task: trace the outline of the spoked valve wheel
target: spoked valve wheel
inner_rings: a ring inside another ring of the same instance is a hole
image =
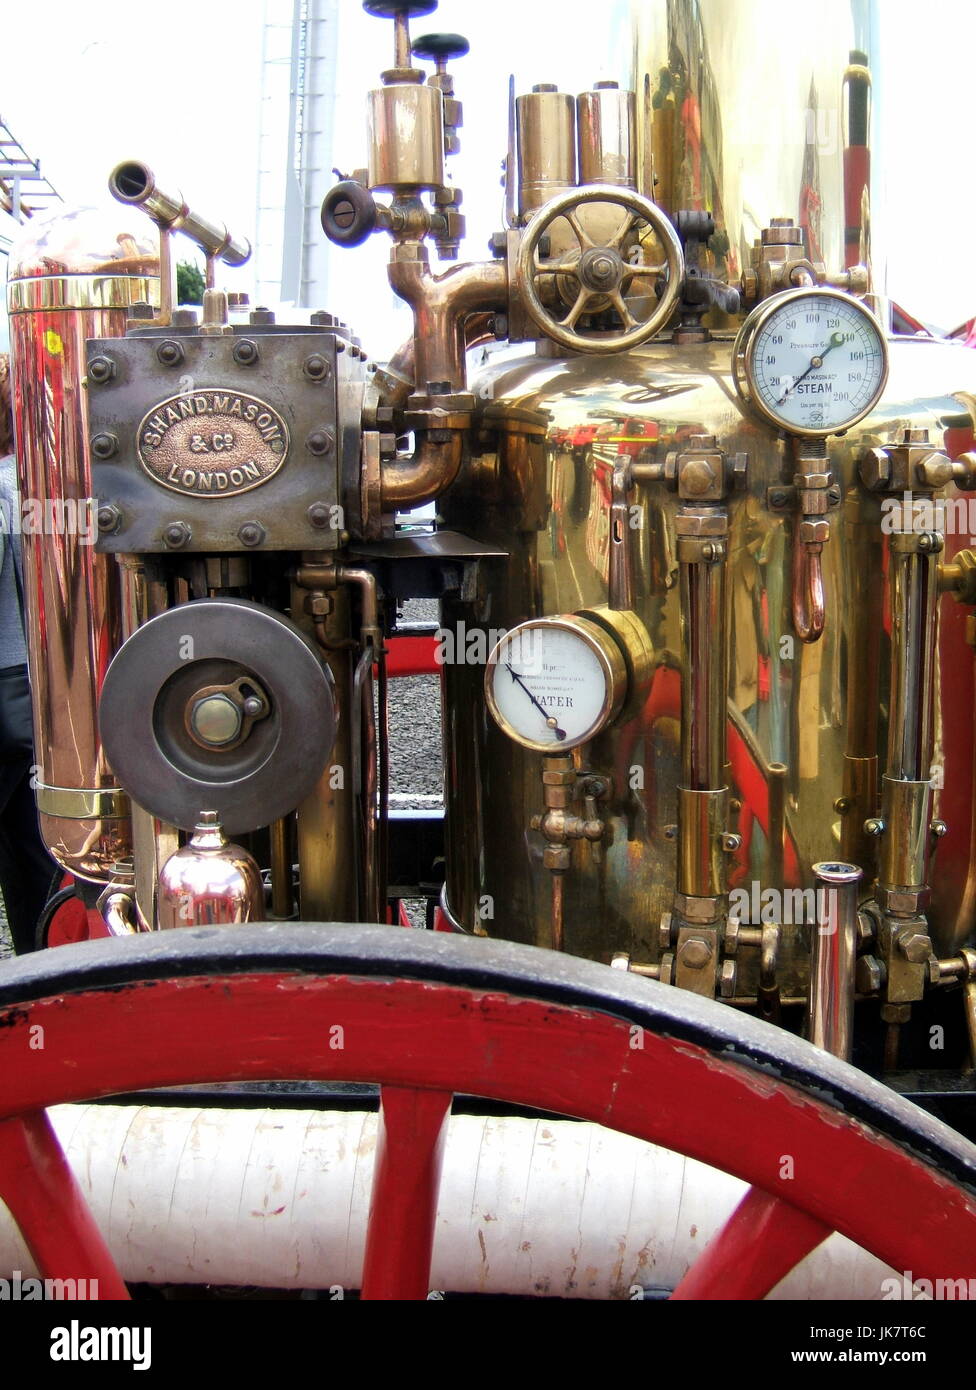
[[[102,1298],[126,1297],[126,1290],[43,1111],[47,1106],[155,1087],[205,1082],[306,1079],[379,1082],[381,1120],[364,1261],[363,1298],[423,1299],[428,1292],[441,1152],[454,1091],[592,1121],[708,1163],[753,1185],[731,1218],[675,1292],[675,1298],[760,1299],[809,1251],[835,1229],[889,1264],[925,1279],[976,1276],[976,1148],[914,1106],[849,1066],[763,1023],[669,987],[528,947],[380,927],[288,925],[178,931],[67,947],[13,962],[0,977],[0,1190],[44,1278],[98,1278]]]

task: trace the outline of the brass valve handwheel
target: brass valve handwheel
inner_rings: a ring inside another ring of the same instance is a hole
[[[572,350],[605,354],[625,351],[648,340],[665,325],[678,302],[684,273],[684,261],[680,241],[667,216],[646,197],[614,185],[590,185],[561,194],[543,205],[527,224],[521,243],[518,263],[520,288],[526,310],[541,330],[553,341]],[[576,216],[576,208],[585,203],[618,204],[630,213],[607,243],[596,243]],[[649,317],[637,320],[625,301],[623,292],[635,277],[659,277],[667,272],[666,285]],[[619,251],[626,239],[643,222],[649,224],[665,253],[665,261],[658,265],[630,262]],[[579,244],[579,251],[549,261],[539,256],[539,245],[545,230],[558,218],[565,218]],[[539,281],[544,275],[573,280],[579,285],[575,300],[563,318],[545,306],[539,292]],[[589,307],[608,305],[614,308],[626,326],[623,331],[588,337],[574,327]]]

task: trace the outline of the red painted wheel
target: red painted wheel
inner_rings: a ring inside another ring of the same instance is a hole
[[[123,1288],[42,1113],[44,1106],[159,1086],[242,1080],[329,1079],[379,1082],[382,1088],[382,1122],[364,1267],[364,1298],[420,1298],[426,1296],[444,1122],[455,1090],[588,1120],[672,1149],[736,1175],[754,1188],[676,1294],[680,1297],[761,1297],[812,1247],[835,1228],[892,1266],[931,1279],[976,1277],[976,1149],[951,1130],[858,1071],[764,1023],[668,987],[528,947],[378,927],[291,925],[175,932],[64,948],[15,961],[0,976],[0,1189],[45,1277],[98,1277],[103,1294],[122,1297]]]

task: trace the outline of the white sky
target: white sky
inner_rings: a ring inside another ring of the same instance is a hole
[[[252,238],[261,85],[261,34],[265,0],[164,0],[162,5],[121,4],[121,0],[0,0],[0,113],[69,201],[102,201],[106,178],[120,158],[143,158],[205,212]],[[882,0],[889,62],[886,130],[890,291],[914,313],[948,328],[976,313],[976,278],[970,244],[976,227],[976,181],[972,177],[972,131],[976,125],[971,73],[976,52],[976,5],[971,0]],[[578,91],[602,77],[626,77],[626,43],[605,29],[611,8],[588,0],[444,0],[437,14],[415,21],[415,31],[458,30],[472,40],[472,53],[456,65],[456,83],[466,106],[461,155],[453,175],[464,189],[470,234],[462,258],[482,259],[488,234],[500,224],[499,160],[504,152],[507,73],[514,68],[520,92],[536,81],[557,81],[564,90]],[[358,0],[340,0],[339,132],[332,162],[346,171],[364,162],[364,95],[391,54],[390,24],[364,15]],[[363,331],[363,294],[385,280],[385,238],[375,237],[370,247],[335,254],[330,304]],[[816,23],[817,5],[783,0],[784,38],[790,12]],[[290,20],[291,0],[267,0],[273,15]],[[389,347],[362,334],[375,353]]]

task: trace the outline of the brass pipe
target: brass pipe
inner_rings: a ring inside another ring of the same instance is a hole
[[[682,785],[690,790],[703,791],[719,789],[725,785],[725,729],[726,725],[725,652],[726,572],[723,546],[718,546],[720,557],[713,560],[681,564],[680,592],[685,634],[685,661],[681,735]]]
[[[947,952],[955,951],[970,935],[976,915],[976,799],[971,809],[969,855],[966,881],[949,941],[942,943]],[[967,619],[966,630],[967,642],[971,645],[976,659],[976,615],[970,614]],[[971,786],[976,793],[976,737],[974,737],[971,770]],[[976,725],[976,711],[974,711],[974,725]]]
[[[272,897],[271,902],[271,916],[277,919],[286,920],[291,918],[294,904],[292,878],[291,825],[291,816],[282,816],[273,821],[270,828],[271,880]]]
[[[935,672],[938,587],[936,553],[900,547],[897,543],[902,537],[894,535],[891,546],[892,588],[891,684],[886,773],[887,777],[915,781],[928,779],[930,773]]]
[[[162,228],[181,232],[197,244],[208,257],[235,266],[243,265],[250,257],[251,247],[247,239],[235,237],[224,224],[212,222],[192,210],[178,191],[170,193],[159,188],[152,170],[144,162],[129,160],[116,165],[109,178],[109,190],[118,201],[131,206],[138,206]]]
[[[854,992],[854,974],[857,940],[858,887],[862,874],[859,866],[838,862],[813,864],[817,906],[816,921],[812,927],[811,946],[811,971],[808,1001],[808,1037],[810,1042],[842,1059],[849,1060],[852,1046]]]
[[[508,301],[508,279],[506,266],[501,261],[456,265],[437,277],[431,274],[427,248],[421,242],[405,242],[393,246],[388,273],[391,287],[414,311],[415,381],[417,391],[425,391],[428,382],[447,382],[452,392],[466,390],[466,374],[463,353],[459,351],[457,328],[469,315],[481,311],[505,311]]]
[[[769,881],[771,886],[781,890],[784,886],[784,859],[786,826],[785,805],[786,783],[788,770],[785,764],[774,762],[768,765],[767,773],[769,864]]]

